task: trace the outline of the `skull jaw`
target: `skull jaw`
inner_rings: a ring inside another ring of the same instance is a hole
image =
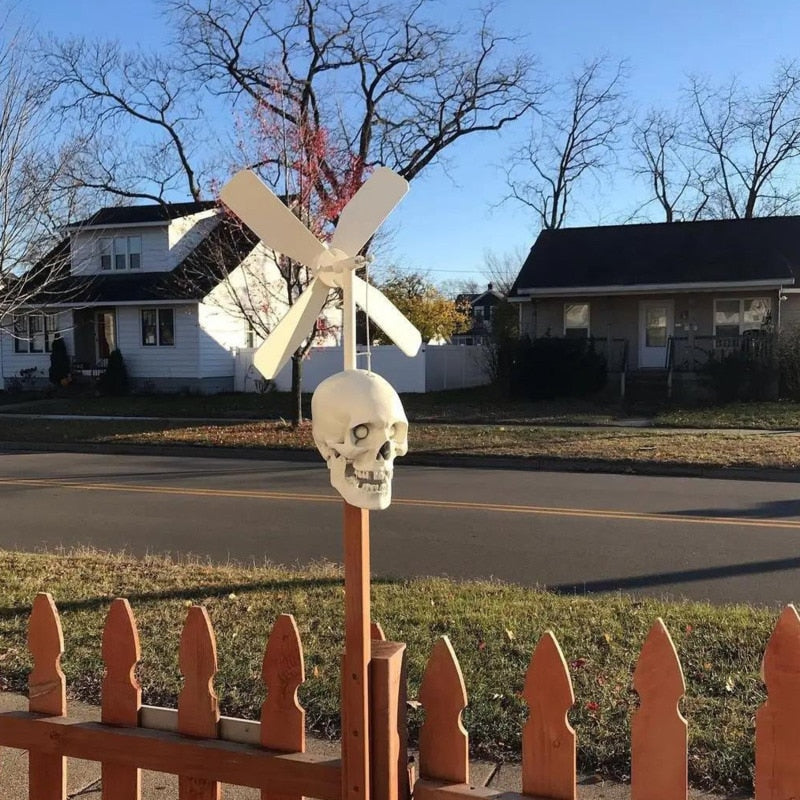
[[[339,493],[346,502],[353,506],[369,510],[385,510],[391,503],[391,481],[392,473],[384,470],[382,479],[370,480],[360,479],[355,473],[353,462],[340,455],[332,454],[328,459],[331,484]]]

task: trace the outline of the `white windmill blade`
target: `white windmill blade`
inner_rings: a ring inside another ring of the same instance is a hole
[[[414,357],[418,352],[422,342],[421,334],[393,303],[381,292],[353,274],[353,296],[355,301],[381,329],[401,350],[407,356]]]
[[[325,266],[335,260],[326,248],[286,206],[254,172],[244,170],[235,174],[220,192],[221,199],[268,247],[308,267]]]
[[[266,379],[274,378],[295,351],[310,333],[326,302],[329,289],[321,280],[314,279],[308,288],[303,292],[256,352],[254,356],[254,365]]]
[[[351,256],[357,255],[407,192],[409,187],[408,182],[388,168],[382,167],[374,171],[350,200],[340,214],[337,226],[331,241],[331,247],[342,251]]]

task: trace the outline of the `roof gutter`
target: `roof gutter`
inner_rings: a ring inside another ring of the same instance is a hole
[[[712,282],[696,282],[668,284],[613,285],[593,287],[576,286],[531,288],[517,288],[516,296],[508,298],[512,302],[524,302],[527,298],[538,297],[620,295],[683,292],[697,291],[706,292],[725,290],[742,290],[754,288],[772,288],[779,289],[787,284],[794,284],[794,278],[778,278],[753,281]]]

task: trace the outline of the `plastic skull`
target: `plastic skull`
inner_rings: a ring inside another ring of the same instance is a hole
[[[405,455],[408,449],[408,422],[399,397],[391,385],[379,375],[363,370],[346,370],[330,377],[319,384],[312,398],[312,432],[318,450],[327,461],[331,483],[350,505],[373,510],[384,509],[390,505],[394,461],[396,457]]]

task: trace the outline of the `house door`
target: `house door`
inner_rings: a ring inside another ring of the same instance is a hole
[[[668,338],[673,335],[674,308],[674,300],[649,300],[640,302],[639,327],[639,368],[664,368],[666,364],[666,359]]]
[[[95,358],[97,362],[108,358],[110,352],[116,348],[115,321],[115,315],[114,311],[96,311],[95,316]]]

